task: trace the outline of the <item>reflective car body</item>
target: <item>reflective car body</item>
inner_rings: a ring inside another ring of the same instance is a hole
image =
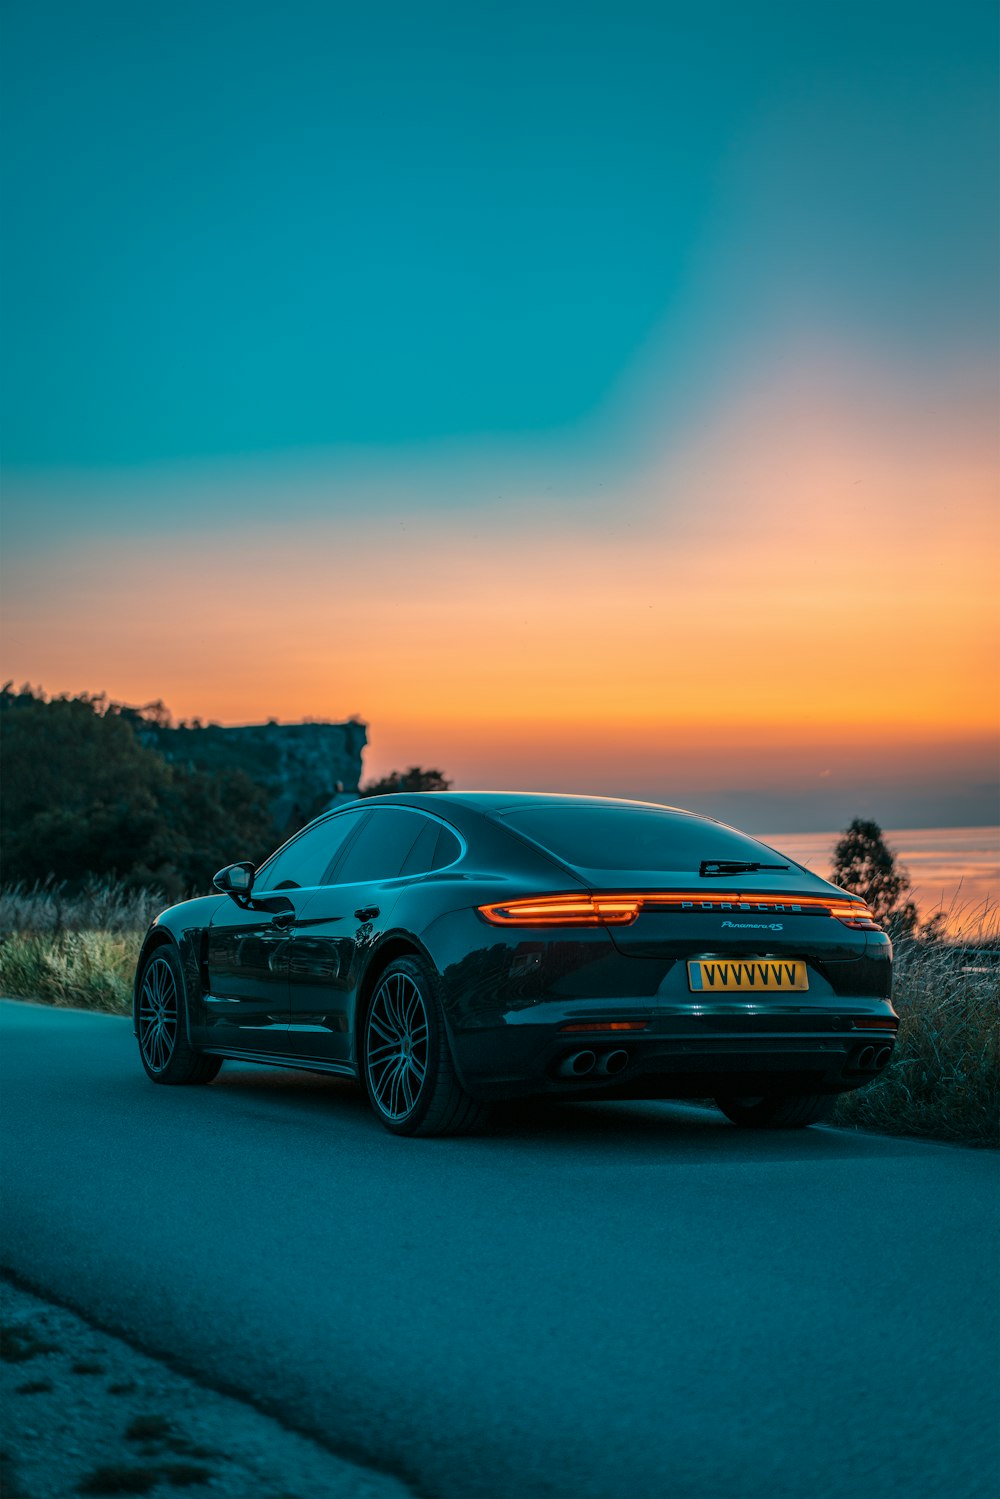
[[[708,818],[653,804],[541,794],[445,792],[370,798],[314,821],[248,877],[252,888],[190,900],[162,912],[147,934],[136,973],[136,1031],[144,965],[160,943],[173,945],[183,974],[183,1032],[198,1053],[360,1077],[363,1016],[388,965],[409,954],[432,976],[457,1079],[470,1097],[481,1101],[547,1094],[581,1098],[662,1098],[775,1093],[831,1095],[861,1086],[889,1062],[898,1021],[890,1001],[892,946],[861,902],[771,849]]]

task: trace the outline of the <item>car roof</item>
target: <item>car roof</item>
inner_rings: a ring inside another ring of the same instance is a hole
[[[699,815],[658,803],[601,796],[576,795],[546,792],[506,791],[449,791],[438,792],[402,792],[362,799],[365,806],[390,805],[405,805],[430,809],[436,806],[464,807],[489,815],[537,805],[593,806],[664,810],[691,816]]]

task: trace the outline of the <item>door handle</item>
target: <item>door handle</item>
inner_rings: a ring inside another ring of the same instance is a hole
[[[294,911],[282,911],[273,916],[271,926],[281,929],[286,929],[293,924],[295,917]]]
[[[356,910],[354,914],[357,919],[362,922],[370,921],[377,917],[380,913],[380,908],[376,905],[372,905],[362,907]]]

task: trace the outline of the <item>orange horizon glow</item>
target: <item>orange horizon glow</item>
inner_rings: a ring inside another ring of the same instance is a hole
[[[981,767],[989,762],[997,726],[998,516],[995,423],[963,409],[915,427],[902,422],[895,402],[853,401],[846,380],[830,389],[777,377],[740,396],[608,499],[583,495],[575,508],[532,505],[530,487],[515,501],[395,515],[295,522],[295,494],[242,532],[232,521],[213,528],[210,509],[196,536],[173,534],[161,484],[162,535],[117,537],[85,548],[50,541],[43,562],[21,565],[6,587],[5,655],[18,675],[53,692],[99,691],[132,704],[161,698],[176,716],[228,723],[359,716],[372,727],[366,775],[413,763],[484,769],[525,754],[536,769],[627,764],[632,775],[667,754],[735,776],[768,776],[768,757],[795,749],[818,777],[826,759],[866,746],[878,761],[896,743],[915,755]]]

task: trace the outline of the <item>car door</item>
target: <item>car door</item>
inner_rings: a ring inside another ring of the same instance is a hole
[[[400,893],[402,872],[418,873],[422,848],[427,850],[425,868],[429,868],[441,824],[410,808],[384,806],[372,810],[370,817],[329,874],[327,885],[314,892],[296,923],[289,956],[290,1019],[288,1044],[296,1056],[345,1063],[353,1060],[353,1013],[359,978],[370,950],[392,923],[393,909]]]
[[[208,1045],[254,1053],[281,1054],[288,1050],[289,1000],[288,977],[290,941],[297,919],[329,868],[337,859],[368,814],[345,811],[308,828],[284,845],[256,874],[250,900],[244,906],[231,899],[221,903],[209,929],[207,947],[208,989],[206,1005]]]

